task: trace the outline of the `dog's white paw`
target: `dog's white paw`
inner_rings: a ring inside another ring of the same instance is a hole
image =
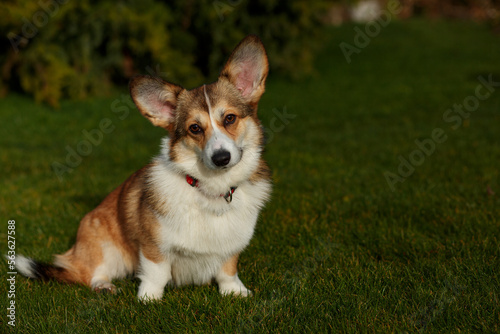
[[[238,280],[239,281],[230,282],[222,284],[219,285],[219,291],[223,296],[232,295],[243,297],[248,297],[252,295],[252,292],[248,289]]]
[[[143,302],[150,302],[159,300],[163,297],[164,289],[163,287],[158,287],[151,284],[148,284],[144,282],[142,282],[139,288],[138,295],[138,299]]]

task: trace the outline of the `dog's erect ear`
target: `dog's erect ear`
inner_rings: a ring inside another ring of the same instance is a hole
[[[221,72],[220,77],[226,77],[240,92],[246,102],[256,105],[265,90],[265,83],[268,73],[268,59],[263,44],[257,36],[251,35],[244,38],[235,49]]]
[[[175,112],[177,105],[177,98],[179,94],[183,89],[182,87],[166,82],[159,78],[148,76],[136,76],[130,82],[130,92],[133,100],[141,113],[155,125],[171,130],[175,119]]]

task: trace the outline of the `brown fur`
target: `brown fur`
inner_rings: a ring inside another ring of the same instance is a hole
[[[56,255],[55,264],[67,269],[73,275],[67,275],[70,280],[59,277],[54,278],[64,281],[71,281],[83,283],[89,285],[95,269],[102,261],[102,243],[109,242],[117,248],[123,255],[130,268],[135,270],[138,262],[138,249],[141,243],[154,239],[154,224],[145,224],[141,227],[137,225],[140,219],[136,216],[142,214],[140,209],[143,205],[140,201],[143,196],[142,186],[144,182],[145,167],[135,173],[122,184],[108,195],[99,206],[89,213],[81,220],[76,239],[75,245],[63,255]],[[147,213],[143,213],[144,218],[152,223],[151,218]]]
[[[232,276],[236,274],[237,272],[237,266],[239,255],[240,254],[237,254],[232,257],[223,265],[222,269],[227,275]]]

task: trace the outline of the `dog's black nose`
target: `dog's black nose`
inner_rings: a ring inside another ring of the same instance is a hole
[[[214,153],[211,159],[216,166],[221,167],[225,166],[229,163],[231,159],[231,153],[225,150],[219,150]]]

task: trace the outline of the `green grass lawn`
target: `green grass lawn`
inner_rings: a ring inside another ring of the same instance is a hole
[[[475,98],[480,76],[500,82],[500,36],[491,34],[487,28],[470,22],[415,21],[393,22],[347,63],[338,45],[342,42],[354,44],[354,25],[329,30],[317,62],[317,75],[296,83],[271,75],[258,111],[270,137],[265,156],[273,170],[274,190],[272,199],[263,212],[251,243],[241,256],[239,277],[255,294],[249,299],[219,297],[216,286],[169,288],[161,302],[144,305],[135,300],[138,283],[134,278],[116,282],[121,291],[118,295],[97,295],[84,287],[32,281],[16,276],[16,330],[21,333],[228,332],[452,332],[499,332],[500,315],[499,292],[500,181],[500,85],[484,99]],[[52,254],[66,251],[74,242],[79,220],[129,175],[157,154],[163,131],[154,127],[117,96],[111,98],[65,103],[56,111],[14,94],[0,101],[0,160],[3,175],[0,189],[1,253],[7,253],[7,220],[16,220],[16,252],[49,262]],[[77,149],[85,137],[82,131],[93,131],[106,118],[111,122],[98,145],[80,148],[90,151],[72,171],[57,176],[52,167],[55,162],[65,164],[68,148]],[[7,286],[5,278],[0,286],[1,323],[6,328]],[[467,117],[446,110],[465,103],[471,111]],[[440,142],[429,143],[438,128]],[[429,145],[423,154],[415,141]],[[399,178],[389,184],[386,175]],[[488,91],[485,87],[478,89],[483,97]]]

